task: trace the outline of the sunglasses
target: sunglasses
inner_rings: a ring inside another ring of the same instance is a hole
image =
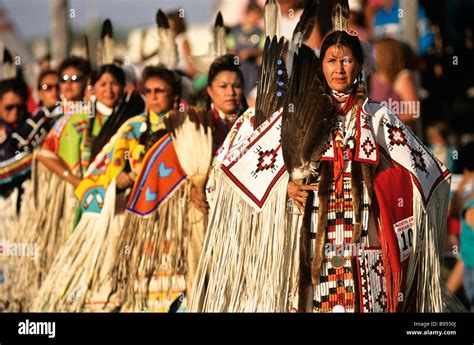
[[[46,91],[50,91],[54,89],[57,90],[59,89],[59,85],[57,84],[46,84],[46,83],[41,85],[41,90]]]
[[[60,80],[62,83],[69,82],[79,82],[83,80],[84,78],[85,77],[81,74],[73,74],[69,75],[67,74],[63,74],[60,76]]]
[[[10,105],[6,105],[5,108],[7,111],[11,111],[15,108],[18,110],[16,111],[20,111],[24,109],[25,109],[25,105],[21,104],[8,104]]]

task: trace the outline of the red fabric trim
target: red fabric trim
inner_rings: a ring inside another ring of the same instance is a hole
[[[348,110],[352,108],[355,104],[356,103],[356,99],[355,94],[356,96],[356,91],[354,88],[354,90],[350,95],[348,99],[345,103],[343,107],[341,108],[338,106],[339,102],[337,101],[333,95],[331,95],[333,102],[336,106],[337,112],[338,110],[339,115],[344,116],[347,114]]]
[[[247,188],[234,176],[230,170],[237,162],[239,160],[235,160],[228,166],[222,166],[221,169],[231,180],[235,184],[257,205],[261,208],[265,202],[269,194],[273,187],[286,170],[285,165],[283,165],[279,172],[275,176],[267,188],[262,198],[262,200],[258,200],[251,191]],[[274,124],[282,115],[281,112],[273,121],[271,125],[267,126],[266,129],[259,134],[258,137],[253,140],[246,149],[246,151],[250,150],[252,146],[253,146],[258,142],[260,138],[268,132]],[[277,149],[277,150],[281,147],[281,143]]]
[[[356,120],[356,129],[357,127],[356,136],[356,149],[355,156],[354,160],[356,161],[368,163],[378,165],[379,163],[379,146],[377,142],[376,141],[374,133],[372,132],[374,140],[374,143],[376,147],[376,158],[375,162],[372,160],[360,158],[361,157],[360,153],[361,145],[361,115],[362,109],[363,108],[359,107]]]

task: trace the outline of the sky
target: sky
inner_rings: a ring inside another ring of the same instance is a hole
[[[214,7],[219,0],[69,0],[70,14],[70,23],[75,30],[83,31],[87,25],[109,17],[117,29],[125,30],[148,25],[155,25],[155,13],[159,7],[166,11],[183,7],[186,21],[191,24],[196,23],[210,23]],[[0,6],[6,10],[10,20],[15,26],[20,35],[27,40],[37,37],[48,36],[49,32],[49,17],[48,0],[0,0]]]

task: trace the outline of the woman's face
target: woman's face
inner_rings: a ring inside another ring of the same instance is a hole
[[[146,105],[148,110],[151,110],[156,113],[168,112],[173,108],[174,102],[178,97],[173,95],[172,87],[168,83],[161,79],[156,77],[151,78],[147,79],[144,85],[144,90]]]
[[[59,99],[59,79],[57,75],[52,73],[45,75],[41,81],[40,86],[38,92],[39,97],[42,103],[45,107],[50,108],[56,105],[56,104]]]
[[[68,101],[81,101],[83,94],[83,88],[84,76],[80,70],[73,67],[68,67],[64,69],[60,77],[60,92],[62,98]]]
[[[345,92],[352,87],[361,69],[359,64],[354,57],[352,52],[348,47],[340,45],[333,45],[327,49],[322,61],[323,72],[330,88],[339,92]]]
[[[207,91],[215,107],[225,113],[229,115],[237,113],[242,95],[243,90],[243,86],[237,73],[232,71],[222,71],[216,75],[210,86],[207,87]]]
[[[25,100],[16,93],[12,91],[9,91],[4,94],[0,100],[0,118],[6,123],[12,125],[16,124],[22,120],[26,113],[26,104]]]
[[[102,74],[102,75],[93,87],[94,93],[96,97],[96,100],[111,108],[115,107],[118,102],[123,94],[124,88],[112,74],[106,72]]]

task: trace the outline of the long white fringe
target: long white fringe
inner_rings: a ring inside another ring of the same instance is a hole
[[[79,223],[59,252],[35,300],[33,308],[34,311],[81,311],[84,305],[91,287],[98,288],[97,282],[101,277],[101,269],[100,265],[104,263],[103,257],[106,255],[108,247],[106,243],[108,237],[113,236],[111,226],[115,211],[115,201],[116,187],[114,179],[107,189],[103,208],[101,214],[89,213],[83,214]]]
[[[189,229],[186,225],[186,211],[189,205],[189,194],[190,184],[188,180],[179,186],[152,214],[142,217],[127,211],[117,243],[117,247],[115,252],[116,264],[110,275],[117,288],[115,293],[122,304],[121,311],[168,311],[170,305],[174,299],[174,291],[184,291],[186,287],[184,280],[185,268],[185,263],[187,256],[187,247],[189,236]],[[187,301],[182,301],[184,306]]]
[[[449,180],[443,180],[434,190],[428,203],[425,208],[417,188],[413,185],[413,214],[414,218],[413,249],[412,256],[409,261],[406,280],[406,293],[409,297],[415,288],[416,294],[417,312],[442,312],[446,309],[443,306],[443,285],[441,271],[441,258],[440,256],[443,251],[445,234],[446,230],[450,183]],[[406,302],[403,309],[410,309]]]
[[[14,241],[18,243],[26,243],[36,246],[39,255],[33,260],[29,257],[16,257],[11,259],[9,284],[11,284],[11,298],[20,302],[22,306],[22,311],[29,311],[31,304],[57,253],[72,230],[72,224],[76,203],[72,187],[59,177],[49,171],[34,158],[32,165],[32,180],[26,185],[19,218],[16,224]]]
[[[295,254],[298,231],[289,231],[288,224],[286,198],[287,192],[288,174],[284,175],[276,185],[263,211],[258,213],[244,201],[221,171],[216,171],[216,179],[215,204],[211,213],[202,253],[193,286],[194,294],[190,304],[190,311],[212,312],[286,312],[289,304],[288,294],[295,291],[295,276],[296,272]]]

